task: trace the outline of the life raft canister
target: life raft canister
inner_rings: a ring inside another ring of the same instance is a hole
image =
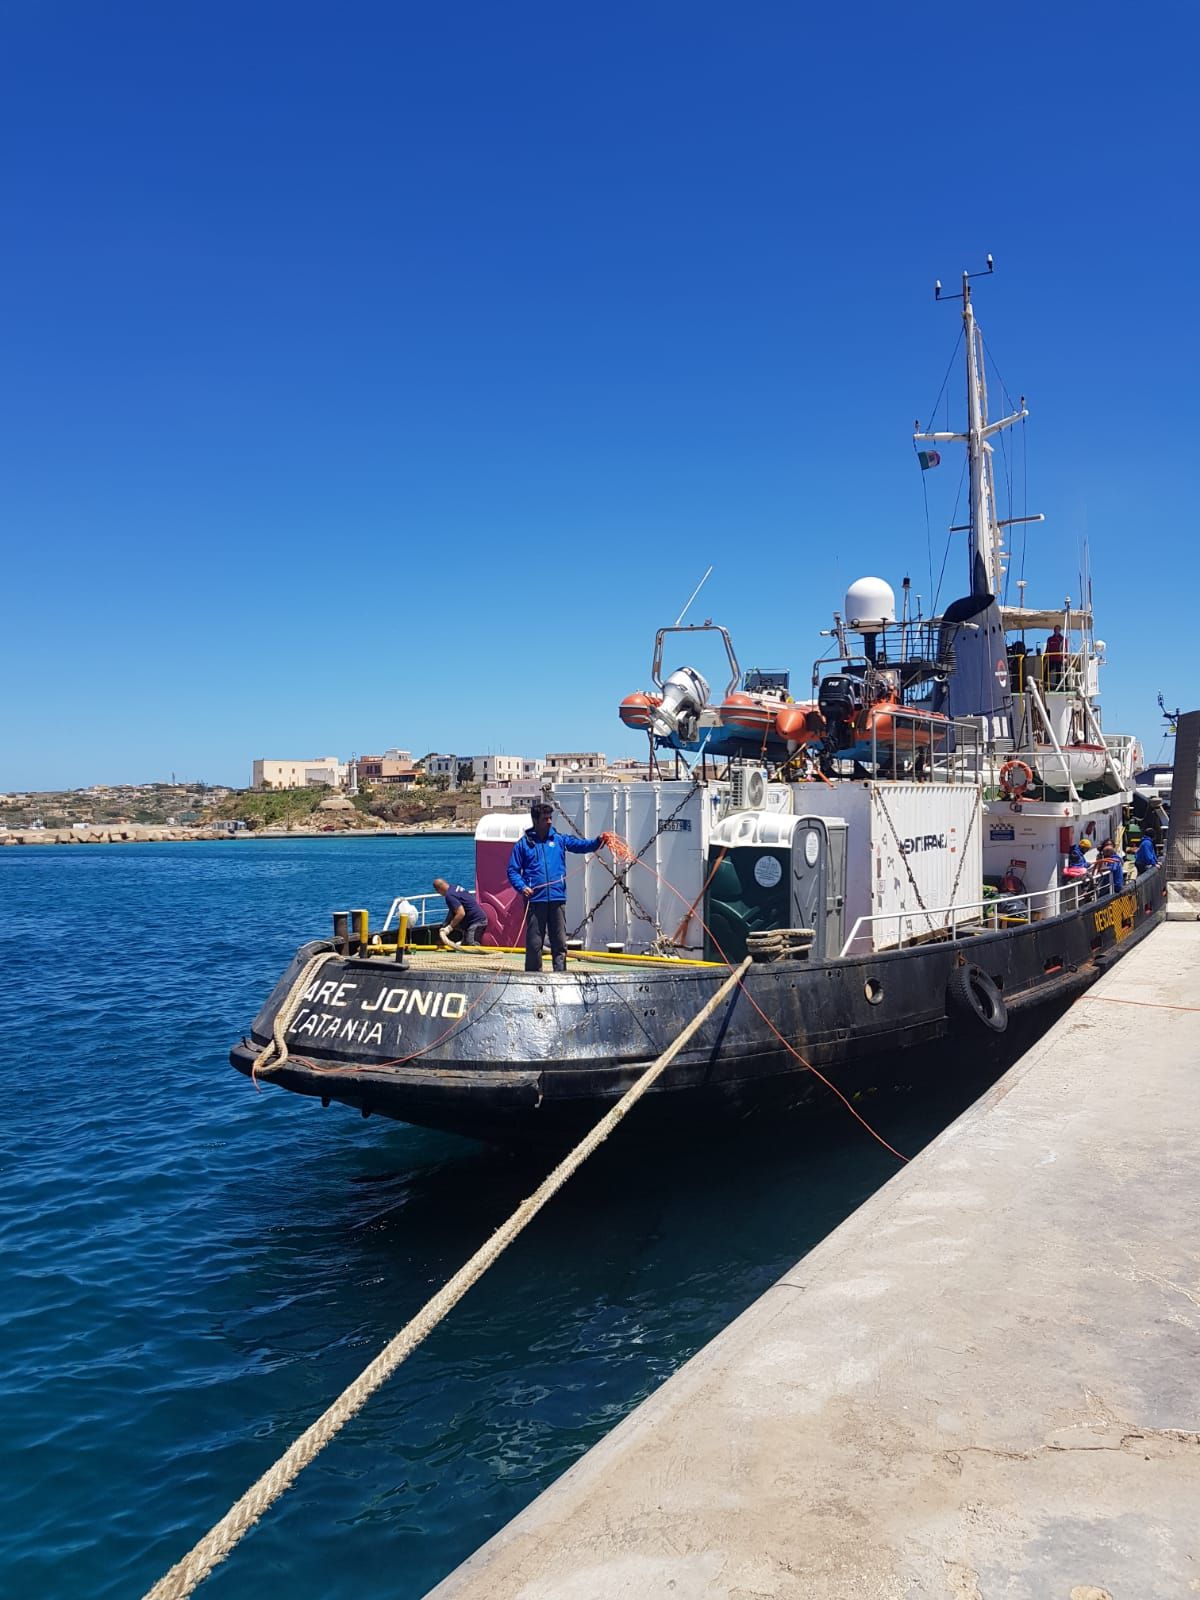
[[[1030,766],[1022,760],[1012,759],[1003,763],[999,773],[999,783],[1006,795],[1017,796],[1023,795],[1033,780],[1033,772]]]

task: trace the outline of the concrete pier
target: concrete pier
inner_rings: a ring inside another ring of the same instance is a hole
[[[1200,1594],[1200,923],[1162,924],[1108,974],[982,1099],[436,1591],[437,1600],[701,1600],[951,1597],[966,1600],[1144,1600]]]

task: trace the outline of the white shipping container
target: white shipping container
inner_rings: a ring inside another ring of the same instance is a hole
[[[586,856],[567,854],[567,932],[578,932],[590,948],[601,949],[613,942],[631,953],[646,953],[660,937],[673,941],[680,954],[702,956],[704,939],[699,901],[703,890],[709,835],[727,786],[711,784],[698,788],[689,780],[666,780],[618,784],[572,782],[553,785],[554,800],[579,836],[592,837],[608,830],[619,834],[643,863],[625,868],[606,851]],[[613,887],[615,870],[623,873],[629,892]],[[555,827],[565,830],[563,815],[555,814]]]
[[[980,919],[983,835],[981,793],[977,785],[866,781],[794,785],[794,812],[844,818],[848,826],[844,925],[849,939],[861,917],[875,919],[860,925],[847,953],[882,949],[950,925]],[[955,914],[956,907],[972,908]]]

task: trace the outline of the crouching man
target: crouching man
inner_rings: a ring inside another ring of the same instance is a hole
[[[462,930],[461,945],[466,946],[479,945],[488,925],[487,915],[471,892],[460,885],[451,886],[446,879],[438,877],[433,880],[433,889],[446,900],[448,914],[439,930],[439,938],[444,945],[449,946],[454,942],[452,936],[457,928]]]

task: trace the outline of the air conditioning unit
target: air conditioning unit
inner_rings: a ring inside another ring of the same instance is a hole
[[[760,767],[736,765],[732,768],[728,811],[756,811],[764,808],[767,800],[767,776],[765,771]]]

